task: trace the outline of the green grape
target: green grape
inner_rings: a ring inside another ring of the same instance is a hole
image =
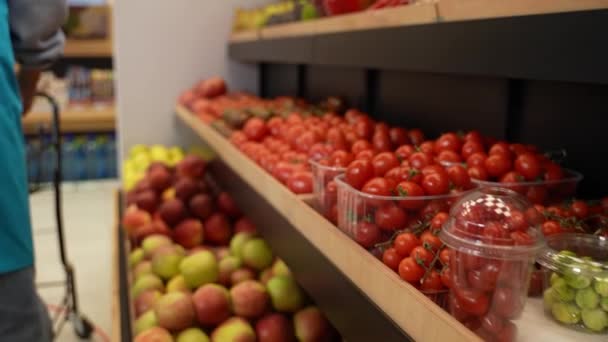
[[[608,312],[608,297],[602,297],[600,300],[600,305],[602,309]]]
[[[598,332],[604,330],[608,325],[608,314],[604,311],[598,308],[599,309],[586,310],[582,310],[581,316],[584,324],[590,330]]]
[[[577,256],[576,253],[573,252],[568,250],[563,250],[559,252],[558,255],[568,256],[571,257],[575,257]]]
[[[558,273],[553,272],[551,275],[550,280],[550,284],[552,285],[560,279],[562,279]]]
[[[549,288],[545,290],[543,294],[544,306],[546,310],[551,310],[552,305],[556,302],[556,293],[555,295],[553,288]]]
[[[567,324],[575,324],[579,322],[581,318],[581,311],[576,305],[568,303],[560,303],[558,302],[553,304],[551,310],[554,318],[560,322]]]
[[[555,299],[556,299],[562,302],[569,302],[574,300],[576,294],[575,290],[569,287],[564,279],[558,279],[552,287]]]
[[[567,284],[572,287],[576,289],[582,289],[590,286],[591,282],[591,278],[584,276],[579,273],[570,272],[566,272],[568,273],[564,274],[564,278]]]
[[[594,282],[594,290],[600,295],[604,297],[608,297],[608,279],[602,278],[600,279],[596,279]]]
[[[594,309],[599,305],[600,296],[590,287],[583,289],[577,291],[575,299],[576,303],[580,308],[589,310]]]

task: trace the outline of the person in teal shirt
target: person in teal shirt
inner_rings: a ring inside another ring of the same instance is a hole
[[[37,294],[34,281],[34,254],[31,229],[23,137],[21,125],[21,115],[29,109],[40,71],[48,66],[62,54],[64,38],[60,28],[67,15],[65,0],[0,0],[0,341],[51,341],[53,337],[49,316],[45,306]],[[15,62],[20,64],[19,76],[15,74]]]

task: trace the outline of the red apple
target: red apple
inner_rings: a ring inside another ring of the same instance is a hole
[[[333,328],[319,309],[313,306],[310,306],[299,311],[294,315],[293,322],[294,320],[295,333],[299,341],[305,342],[330,341],[334,333]]]
[[[159,208],[158,212],[161,219],[170,226],[174,226],[186,218],[187,214],[186,208],[181,200],[177,199],[171,199],[162,203]]]
[[[221,192],[218,196],[217,201],[218,209],[220,210],[230,217],[235,218],[239,217],[243,214],[241,212],[232,198],[227,192]]]
[[[229,244],[232,234],[232,230],[230,226],[229,222],[225,215],[219,213],[215,213],[208,218],[204,223],[204,234],[206,242],[208,242],[217,245],[224,246]]]
[[[256,228],[249,218],[245,217],[242,217],[234,223],[234,233],[237,234],[241,232],[256,233]]]
[[[193,196],[199,192],[199,189],[196,182],[189,178],[180,178],[174,185],[175,192],[175,196],[181,200],[185,203],[188,203]]]
[[[158,192],[162,192],[171,185],[172,176],[166,167],[162,166],[157,166],[149,169],[147,177],[150,183],[151,188]]]
[[[250,269],[246,268],[240,268],[234,271],[233,271],[231,275],[230,274],[230,279],[233,286],[234,286],[242,282],[250,280],[255,280],[256,276],[255,272]]]
[[[154,309],[157,319],[158,325],[172,332],[177,332],[192,326],[195,320],[196,315],[191,295],[183,292],[173,292],[163,295],[156,303]]]
[[[142,332],[135,337],[134,342],[174,342],[173,338],[167,330],[160,327],[153,327]]]
[[[137,296],[134,302],[135,314],[138,318],[140,315],[153,308],[157,300],[162,296],[161,292],[154,290],[148,290],[143,292]]]
[[[151,222],[151,217],[149,213],[145,211],[138,209],[135,205],[128,207],[123,217],[122,223],[125,230],[127,231],[128,235],[132,235],[133,232],[139,228]]]
[[[145,210],[151,214],[155,212],[159,203],[159,198],[155,191],[150,189],[151,190],[146,190],[138,193],[135,197],[135,203],[139,209]]]
[[[284,315],[276,313],[272,313],[266,315],[259,320],[258,321],[255,326],[258,342],[292,342],[296,340],[291,322]]]
[[[167,226],[165,223],[159,220],[155,220],[135,230],[132,236],[135,240],[138,245],[142,240],[151,235],[159,234],[164,235],[171,238],[172,234],[171,230]]]
[[[195,219],[187,219],[178,224],[175,228],[173,232],[173,240],[182,246],[187,249],[193,248],[201,244],[202,244],[204,238],[203,227],[200,221]]]
[[[244,318],[253,319],[261,316],[269,306],[270,299],[264,285],[254,280],[248,280],[241,282],[231,288],[230,292],[230,296],[233,310],[236,315]]]
[[[139,180],[134,188],[133,192],[139,193],[147,190],[151,190],[153,189],[149,180],[145,177],[140,180]]]
[[[212,326],[220,324],[231,316],[231,307],[229,294],[227,289],[222,286],[215,284],[206,284],[197,290],[192,297],[198,320],[199,323],[205,326]]]
[[[213,200],[208,194],[198,194],[190,199],[189,206],[190,212],[196,217],[203,220],[207,219],[213,212],[214,209]]]
[[[201,158],[197,156],[193,155],[189,155],[182,159],[176,166],[176,172],[179,177],[186,177],[194,179],[202,179],[205,173],[206,167],[206,162]]]

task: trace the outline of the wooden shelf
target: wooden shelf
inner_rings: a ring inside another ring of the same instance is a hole
[[[92,39],[88,40],[82,39],[67,39],[64,50],[64,57],[73,58],[92,58],[96,57],[105,58],[111,58],[113,54],[112,40],[109,38],[105,39]]]
[[[394,272],[382,265],[380,261],[359,246],[239,151],[226,139],[183,107],[177,107],[176,112],[179,119],[196,133],[217,153],[219,160],[212,168],[219,183],[228,191],[233,193],[236,201],[258,226],[261,232],[275,250],[293,270],[296,277],[342,334],[347,341],[391,341],[409,338],[418,341],[478,341],[477,337],[413,287],[401,280]]]
[[[60,113],[61,125],[61,131],[67,133],[104,132],[111,132],[115,130],[116,120],[116,114],[114,105],[103,106],[105,107],[95,108],[87,105],[83,107],[75,106],[70,107]],[[53,115],[49,112],[33,112],[27,114],[22,120],[23,130],[25,134],[34,134],[38,133],[40,126],[43,125],[50,127]]]
[[[112,306],[111,310],[112,314],[112,325],[111,340],[127,342],[133,340],[132,331],[132,324],[134,320],[132,305],[129,292],[130,286],[129,282],[128,251],[128,241],[120,223],[123,211],[122,194],[118,189],[114,194],[115,211],[115,222],[112,233],[113,239],[113,254],[112,263],[113,267],[112,284]]]

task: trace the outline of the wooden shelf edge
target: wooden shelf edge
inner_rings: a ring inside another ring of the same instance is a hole
[[[437,5],[439,18],[443,22],[486,19],[517,16],[534,15],[604,9],[608,8],[608,0],[511,0],[507,1],[497,0],[440,0]]]
[[[112,43],[113,44],[111,37],[104,39],[67,39],[64,50],[64,57],[72,58],[85,57],[101,57],[103,58],[112,57],[113,53]]]
[[[110,132],[115,130],[116,122],[116,110],[114,105],[97,109],[85,107],[81,109],[73,108],[60,112],[61,127],[61,131],[67,133],[98,132]],[[27,114],[22,120],[22,126],[25,134],[37,134],[40,125],[50,125],[53,115],[49,112],[33,112]]]
[[[216,151],[224,163],[236,173],[262,197],[267,201],[297,230],[346,276],[398,326],[415,340],[422,341],[479,341],[478,337],[433,303],[421,293],[410,285],[402,281],[394,272],[387,268],[371,254],[361,248],[334,226],[235,148],[232,144],[212,128],[202,122],[185,108],[178,106],[175,110],[178,117]]]
[[[112,276],[112,305],[111,309],[112,323],[112,332],[111,330],[112,341],[120,341],[122,328],[121,315],[120,286],[120,278],[119,265],[120,261],[119,244],[119,236],[118,231],[120,229],[120,191],[115,189],[114,196],[114,222],[111,233],[113,242],[112,251],[112,263],[113,267]]]
[[[260,34],[259,30],[255,29],[256,30],[251,30],[235,32],[232,32],[229,38],[229,42],[234,43],[246,42],[258,40],[260,36]]]

